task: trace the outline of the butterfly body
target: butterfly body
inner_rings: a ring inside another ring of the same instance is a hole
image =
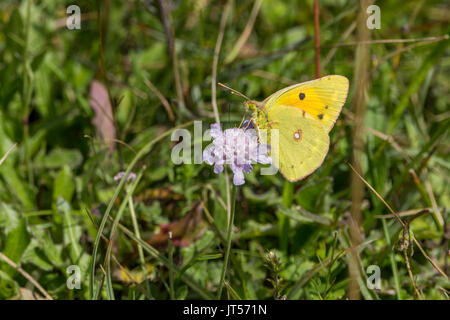
[[[329,143],[329,132],[333,127],[339,115],[347,97],[349,83],[347,78],[337,75],[331,75],[314,80],[294,85],[275,92],[261,103],[247,102],[247,106],[253,113],[253,118],[259,132],[263,129],[267,129],[267,135],[260,135],[262,142],[272,145],[271,154],[274,164],[289,181],[297,181],[309,175],[321,165],[328,151]],[[277,130],[278,142],[278,147],[273,147],[275,142],[271,140],[273,129]]]

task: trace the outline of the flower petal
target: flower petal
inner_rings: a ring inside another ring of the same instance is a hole
[[[261,154],[259,154],[257,158],[257,162],[263,164],[272,164],[272,160],[270,156]]]
[[[272,163],[272,159],[267,154],[267,153],[271,146],[262,144],[258,146],[257,151],[257,162],[264,164],[270,164]]]
[[[210,133],[211,137],[215,139],[221,135],[222,135],[222,130],[221,132],[220,124],[216,123],[212,123],[214,124],[211,124],[211,128]]]
[[[251,173],[253,169],[252,165],[250,164],[244,164],[243,169],[244,172],[247,173]]]
[[[215,174],[219,174],[219,173],[223,172],[224,168],[224,166],[222,165],[220,165],[216,163],[214,167],[214,172]]]
[[[233,181],[234,185],[241,185],[245,183],[245,180],[243,172],[241,170],[237,170],[234,174]]]
[[[214,150],[215,148],[213,144],[209,144],[204,150],[202,156],[203,159],[202,160],[210,165],[213,165],[214,163]]]

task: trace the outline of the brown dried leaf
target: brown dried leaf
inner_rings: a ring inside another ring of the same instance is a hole
[[[45,298],[34,292],[26,288],[22,287],[20,289],[20,299],[23,300],[45,300]]]
[[[96,128],[98,134],[101,138],[108,146],[111,153],[114,149],[114,141],[116,132],[114,124],[114,118],[112,108],[107,89],[105,87],[101,82],[95,80],[91,83],[90,92],[90,104],[96,114],[92,121],[93,124]]]
[[[172,233],[173,244],[177,246],[183,247],[188,245],[193,240],[194,240],[200,236],[202,232],[198,228],[203,220],[202,213],[202,206],[199,202],[188,214],[181,219],[177,221],[173,222],[169,224],[164,224],[160,225],[160,229],[159,233],[150,238],[147,242],[153,246],[163,246],[167,245],[169,237],[169,232],[173,232]]]

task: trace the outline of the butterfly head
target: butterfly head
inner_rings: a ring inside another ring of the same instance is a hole
[[[252,100],[248,100],[244,102],[245,107],[248,109],[252,112],[263,111],[265,110],[264,105],[265,104]]]

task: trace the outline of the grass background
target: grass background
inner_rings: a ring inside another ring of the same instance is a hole
[[[171,160],[170,130],[183,124],[192,132],[191,120],[202,120],[204,130],[214,121],[212,101],[216,102],[224,128],[233,127],[246,115],[241,99],[218,87],[216,100],[212,99],[213,61],[219,33],[223,36],[218,58],[216,79],[259,101],[282,87],[314,78],[314,1],[300,1],[76,1],[82,12],[81,30],[66,29],[66,9],[74,1],[4,1],[0,5],[0,158],[0,190],[0,299],[50,298],[59,299],[183,299],[216,297],[222,268],[227,222],[227,183],[224,175],[215,175],[208,165],[175,165]],[[369,16],[357,1],[321,1],[320,6],[321,74],[342,74],[350,80],[349,98],[332,133],[330,151],[323,165],[310,177],[294,184],[286,183],[281,175],[261,176],[257,167],[237,193],[232,248],[222,298],[247,299],[448,299],[449,181],[449,39],[449,5],[444,1],[375,2],[381,7],[381,29],[364,32],[365,22],[356,18]],[[95,79],[100,84],[94,96],[109,95],[112,112],[95,114],[91,101],[91,85]],[[366,287],[367,269],[371,265],[380,266],[381,290],[372,290]],[[67,284],[71,265],[80,266],[81,289],[69,290]],[[117,185],[112,177],[128,168],[138,175],[135,183]],[[348,165],[352,162],[380,197],[365,186]],[[352,236],[350,221],[360,215],[360,224]],[[379,198],[383,198],[402,219],[401,224]],[[355,43],[364,39],[372,42],[364,47]],[[412,42],[382,41],[387,39],[408,39]],[[168,240],[168,230],[173,232],[173,240]]]

